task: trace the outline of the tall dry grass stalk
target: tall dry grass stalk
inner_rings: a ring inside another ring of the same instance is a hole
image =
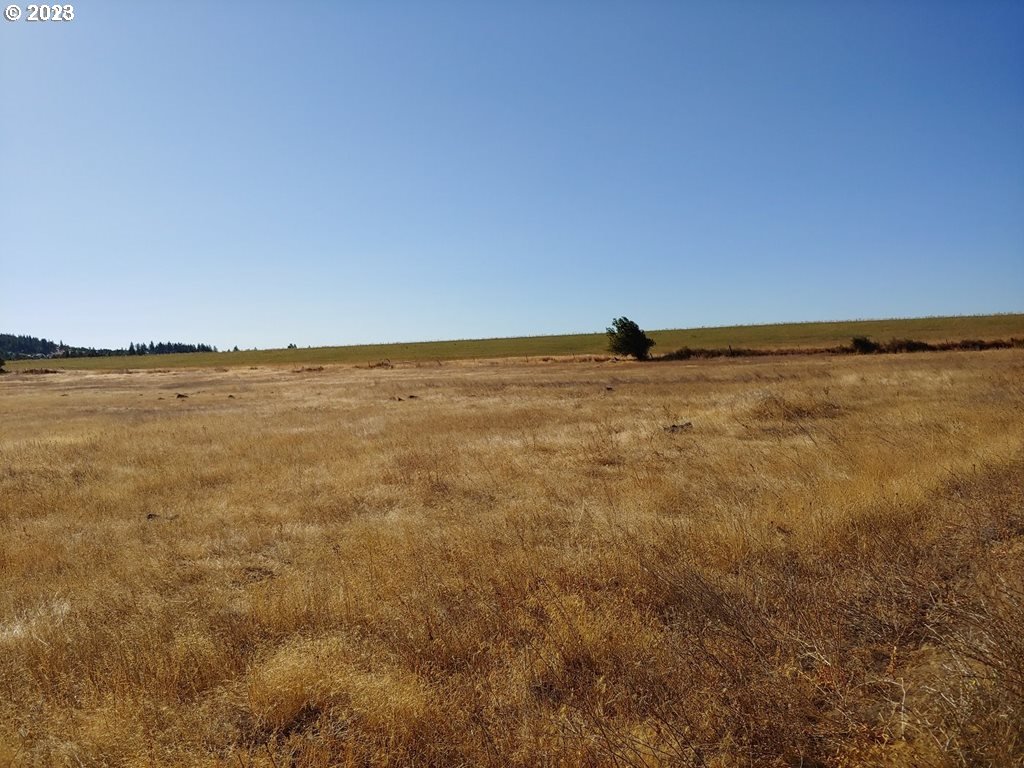
[[[203,371],[121,374],[10,375],[0,380],[0,765],[471,766],[1012,765],[1024,757],[1024,353],[1011,351],[874,358],[814,358],[645,365],[618,363],[479,363],[381,369]]]

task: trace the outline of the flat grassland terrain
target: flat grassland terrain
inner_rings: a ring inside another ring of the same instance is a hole
[[[293,372],[291,367],[122,373],[9,374],[0,383],[0,765],[372,766],[899,766],[1012,765],[1024,760],[1024,351],[1012,350],[905,355],[771,358],[650,364],[603,362],[471,362]]]
[[[52,368],[91,369],[160,368],[286,364],[301,365],[371,363],[382,361],[427,361],[518,357],[607,355],[607,339],[604,333],[582,334],[289,349],[251,350],[232,352],[34,360],[18,361],[7,365],[14,370],[34,368],[42,364]],[[885,342],[893,338],[910,338],[931,343],[972,339],[990,340],[1024,336],[1024,314],[998,314],[992,315],[833,322],[814,322],[651,331],[649,335],[655,340],[654,355],[666,354],[682,347],[700,348],[803,349],[849,345],[851,337],[861,335]]]

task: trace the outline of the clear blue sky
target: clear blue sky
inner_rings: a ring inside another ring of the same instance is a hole
[[[152,339],[261,347],[597,331],[623,313],[647,329],[781,321],[1024,311],[1024,2],[1006,2],[455,2],[103,2],[84,0],[69,23],[0,22],[0,330],[105,347]]]

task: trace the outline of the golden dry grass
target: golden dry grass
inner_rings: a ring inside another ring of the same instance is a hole
[[[0,765],[471,766],[1011,765],[1024,755],[1024,353],[1011,351],[682,363],[468,363],[294,373],[287,369],[10,375],[0,378]]]

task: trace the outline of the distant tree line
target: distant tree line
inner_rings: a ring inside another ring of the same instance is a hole
[[[173,342],[165,342],[155,343],[150,341],[148,345],[144,342],[130,344],[128,350],[122,354],[133,355],[162,354],[206,352],[218,352],[217,347],[205,344],[192,344]]]
[[[0,334],[0,355],[10,358],[23,357],[49,356],[56,350],[57,346],[54,342],[45,339],[24,335]]]
[[[9,359],[42,358],[61,358],[164,354],[203,352],[218,352],[217,347],[206,344],[193,344],[177,342],[131,342],[127,348],[110,349],[106,348],[80,347],[65,345],[63,341],[56,342],[46,339],[23,335],[0,334],[0,356]]]

